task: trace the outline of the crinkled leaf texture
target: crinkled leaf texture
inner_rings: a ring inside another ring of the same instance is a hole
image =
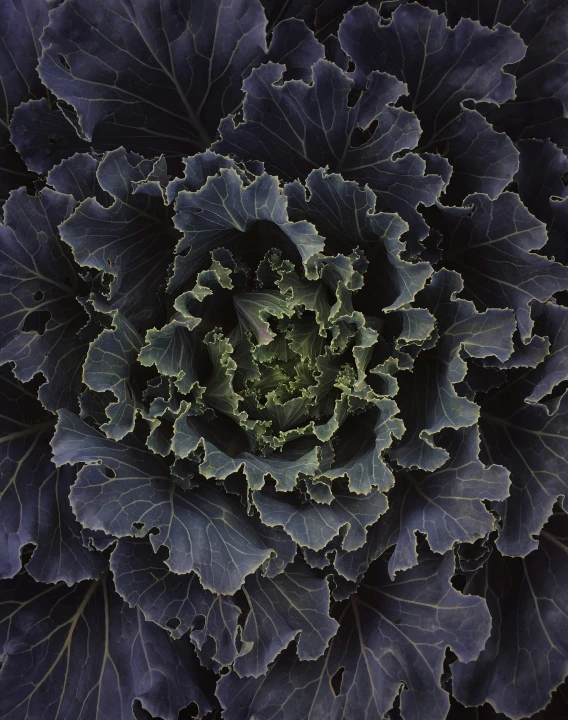
[[[440,720],[555,720],[568,715],[562,694],[568,672],[565,496],[568,483],[568,2],[564,0],[121,0],[2,0],[0,9],[0,719],[13,720]]]

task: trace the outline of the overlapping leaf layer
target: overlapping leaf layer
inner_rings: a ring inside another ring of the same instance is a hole
[[[0,6],[0,203],[0,647],[0,720],[185,720],[190,717],[232,720],[461,720],[474,717],[552,720],[568,714],[561,687],[568,672],[568,519],[563,506],[568,480],[568,95],[567,0],[446,0],[347,2],[340,0],[5,0]]]

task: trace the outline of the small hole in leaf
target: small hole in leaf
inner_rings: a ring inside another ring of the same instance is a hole
[[[70,66],[68,61],[66,57],[63,54],[59,53],[58,58],[61,64],[66,70],[70,70]]]
[[[170,551],[168,547],[165,545],[161,545],[156,552],[157,557],[162,561],[165,562],[169,559],[170,555]]]
[[[179,618],[175,617],[170,619],[166,622],[166,626],[171,629],[174,630],[178,628],[181,622]]]
[[[42,299],[43,301],[44,293],[40,290],[39,290],[33,295],[34,299],[36,302],[40,302]]]
[[[144,523],[140,522],[133,522],[132,524],[135,529],[138,530],[142,530],[144,526]]]
[[[351,142],[351,147],[360,147],[366,143],[371,140],[378,127],[378,120],[374,119],[366,129],[356,128],[355,129],[352,135]]]
[[[51,318],[51,314],[47,311],[43,310],[39,310],[29,314],[26,318],[22,327],[22,332],[35,331],[40,335],[43,335],[47,324]]]
[[[20,556],[22,565],[26,565],[28,563],[32,556],[36,546],[30,543],[23,546],[20,551]]]
[[[352,88],[349,92],[348,96],[347,105],[350,107],[354,107],[359,99],[362,93],[361,89],[356,88]]]
[[[113,469],[109,467],[105,467],[104,472],[106,477],[110,479],[114,479],[116,476],[116,474]]]
[[[333,692],[336,697],[340,694],[343,676],[344,671],[344,667],[340,667],[333,675],[330,681]]]
[[[204,616],[200,614],[195,617],[193,623],[193,628],[194,632],[200,632],[205,626],[205,618]]]
[[[107,260],[107,264],[111,267],[113,266],[113,262],[110,258],[108,259]]]
[[[465,574],[457,573],[451,578],[451,582],[454,588],[460,592],[463,592],[466,584],[466,579]]]

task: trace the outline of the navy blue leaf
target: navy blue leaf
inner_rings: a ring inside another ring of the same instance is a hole
[[[561,401],[561,397],[556,397],[548,401],[546,397],[551,393],[562,383],[568,379],[568,307],[547,303],[534,309],[534,315],[536,319],[536,330],[539,335],[546,336],[550,343],[549,353],[530,375],[530,381],[534,386],[530,395],[526,398],[527,402],[538,402],[545,401],[550,413],[556,411]]]
[[[442,429],[467,427],[476,424],[480,408],[471,400],[458,394],[454,386],[464,379],[467,367],[464,357],[495,357],[505,361],[513,351],[512,337],[515,330],[515,320],[511,310],[488,309],[483,313],[477,313],[473,302],[455,298],[462,290],[463,284],[458,273],[443,270],[436,273],[427,287],[419,294],[418,299],[438,319],[437,340],[432,341],[432,347],[418,356],[410,373],[401,378],[399,394],[397,398],[406,432],[398,446],[389,451],[391,455],[401,467],[435,470],[449,458],[448,452],[436,444],[435,437]]]
[[[568,158],[562,150],[548,140],[524,140],[518,143],[520,154],[520,167],[515,179],[523,202],[532,213],[547,225],[548,241],[541,252],[564,264],[568,263],[568,247],[566,241],[568,230],[568,190],[565,184],[566,173],[568,173]]]
[[[248,523],[245,512],[212,486],[204,484],[197,490],[184,491],[171,480],[168,466],[156,455],[140,447],[125,445],[109,440],[71,413],[60,411],[56,433],[52,442],[54,462],[57,466],[81,462],[88,463],[79,473],[71,492],[71,504],[80,523],[94,530],[102,530],[117,537],[142,537],[155,527],[159,532],[149,534],[155,551],[164,544],[169,550],[167,565],[173,572],[184,573],[194,570],[199,576],[204,588],[231,595],[242,585],[246,576],[258,568],[272,553]]]
[[[101,393],[109,390],[116,396],[116,402],[109,403],[106,408],[108,422],[100,426],[107,436],[118,441],[134,429],[135,415],[135,400],[129,387],[130,367],[136,360],[142,344],[142,340],[134,328],[117,310],[111,311],[113,327],[105,330],[90,344],[83,368],[83,381],[91,390]]]
[[[99,163],[93,156],[87,153],[76,153],[71,157],[64,159],[50,170],[47,176],[47,184],[59,192],[71,195],[78,202],[94,197],[102,204],[109,205],[113,198],[105,192],[100,186],[97,179],[97,170]]]
[[[315,32],[317,37],[323,40],[331,33],[335,32],[344,14],[355,5],[361,4],[362,0],[286,0],[282,2],[278,0],[261,0],[265,9],[269,22],[269,27],[282,19],[294,17],[303,19]],[[376,0],[372,0],[372,4],[376,4]]]
[[[483,500],[504,500],[509,492],[509,477],[506,469],[497,465],[486,467],[479,461],[479,434],[476,426],[458,430],[447,449],[450,458],[447,463],[436,471],[428,474],[416,473],[402,473],[388,496],[389,510],[379,521],[376,530],[378,537],[371,536],[369,545],[355,551],[349,560],[338,553],[337,569],[346,562],[354,563],[357,557],[362,565],[365,558],[376,554],[375,546],[386,548],[396,545],[387,565],[391,576],[397,572],[414,566],[418,561],[416,532],[427,536],[429,547],[437,553],[443,553],[451,549],[456,542],[472,542],[495,529],[495,519],[483,504]]]
[[[25,162],[28,169],[41,174],[49,172],[56,164],[76,153],[83,153],[89,150],[90,144],[80,137],[72,123],[68,120],[65,114],[46,98],[24,102],[15,109],[10,127],[12,142]],[[104,149],[103,143],[95,143],[97,150]]]
[[[119,310],[136,329],[150,325],[157,311],[158,300],[165,284],[167,266],[172,261],[168,249],[173,249],[176,233],[170,223],[161,196],[156,197],[152,183],[159,161],[146,160],[122,149],[107,153],[97,169],[97,180],[102,189],[115,199],[110,207],[103,206],[93,197],[84,200],[60,229],[62,239],[71,246],[76,261],[83,266],[94,268],[112,279],[98,295],[108,303],[109,309]]]
[[[492,632],[485,648],[477,660],[468,663],[458,662],[452,665],[453,687],[456,698],[466,705],[479,705],[487,701],[499,712],[514,720],[531,716],[549,703],[552,690],[561,684],[568,670],[568,609],[565,590],[567,580],[568,522],[564,513],[557,513],[540,534],[538,547],[525,558],[504,557],[494,550],[487,564],[467,579],[466,592],[474,596],[479,594],[486,599],[492,616]],[[545,717],[562,717],[546,713]]]
[[[509,469],[511,480],[510,497],[495,507],[503,519],[503,528],[497,541],[500,550],[509,555],[526,555],[538,546],[534,536],[539,533],[550,515],[557,498],[566,496],[568,480],[568,395],[564,393],[552,401],[553,415],[547,406],[536,402],[565,375],[562,351],[564,346],[566,311],[553,307],[544,317],[557,344],[558,354],[553,352],[543,364],[489,394],[481,409],[480,426],[485,456]],[[524,401],[531,398],[534,404]]]
[[[377,70],[391,73],[407,84],[410,106],[421,122],[420,150],[443,150],[455,171],[447,193],[453,202],[473,192],[484,192],[495,198],[510,182],[517,168],[517,152],[507,136],[495,132],[483,116],[462,106],[462,101],[469,100],[501,103],[513,97],[515,85],[513,76],[502,71],[504,66],[519,61],[525,54],[524,42],[511,29],[500,25],[494,30],[489,30],[468,19],[462,19],[455,29],[447,28],[445,16],[413,3],[397,8],[389,24],[381,24],[379,14],[365,5],[349,12],[338,30],[342,46],[355,62],[359,84],[364,84],[364,77]]]
[[[376,212],[377,197],[369,187],[360,187],[354,182],[345,181],[339,174],[329,174],[320,168],[312,171],[305,180],[305,186],[296,181],[285,186],[284,193],[288,199],[288,213],[293,220],[309,220],[326,239],[326,251],[330,253],[339,252],[348,253],[356,246],[362,247],[369,265],[365,273],[365,290],[374,294],[371,301],[386,312],[398,309],[411,302],[418,290],[422,289],[432,270],[431,266],[424,262],[413,263],[402,260],[400,256],[406,246],[399,239],[408,228],[407,224],[395,214]]]
[[[287,68],[286,79],[299,79],[309,82],[312,77],[312,67],[317,61],[325,56],[325,49],[315,38],[313,33],[301,19],[291,18],[282,21],[274,28],[270,45],[266,60],[285,64]]]
[[[77,113],[79,127],[85,139],[97,141],[97,134],[104,134],[110,149],[123,145],[130,150],[152,156],[161,153],[178,158],[207,148],[213,139],[220,119],[235,109],[241,99],[240,81],[244,72],[266,52],[265,33],[266,20],[259,0],[238,0],[229,4],[216,0],[199,0],[188,5],[174,0],[133,3],[128,0],[77,0],[61,5],[50,13],[50,22],[42,37],[43,52],[39,67],[42,80],[56,96],[73,106]]]
[[[56,468],[51,461],[49,441],[55,425],[55,418],[44,411],[30,390],[17,381],[6,367],[0,370],[0,394],[2,405],[0,422],[0,578],[12,577],[21,569],[21,551],[28,543],[36,546],[26,566],[27,572],[38,581],[53,583],[61,580],[70,585],[85,579],[98,577],[104,566],[104,560],[96,553],[83,546],[81,527],[72,513],[69,501],[69,491],[76,474],[73,468]]]
[[[246,233],[259,221],[273,223],[275,231],[281,231],[301,260],[305,263],[314,255],[323,249],[323,241],[312,224],[306,221],[290,222],[286,209],[286,200],[279,187],[278,178],[265,173],[249,182],[236,168],[219,163],[217,174],[210,176],[201,188],[193,192],[179,191],[177,195],[175,222],[177,228],[183,231],[183,237],[177,245],[174,269],[168,287],[170,293],[196,274],[211,251],[221,247],[237,248],[247,241]],[[208,173],[218,164],[209,152],[199,157]],[[197,161],[187,165],[186,176],[192,177],[197,172]],[[176,180],[174,184],[177,191],[180,182]]]
[[[78,394],[81,388],[81,366],[88,346],[89,334],[80,332],[88,320],[88,316],[76,298],[79,282],[77,271],[68,248],[60,239],[58,227],[71,213],[76,203],[72,197],[45,188],[37,198],[28,196],[24,187],[13,192],[5,207],[5,224],[0,226],[0,295],[2,307],[0,322],[0,365],[9,361],[15,362],[15,374],[22,381],[29,381],[38,373],[42,373],[46,380],[39,390],[39,398],[47,409],[52,410],[62,407],[76,407]]]
[[[92,548],[102,552],[107,549],[117,541],[117,538],[107,534],[100,530],[92,530],[84,528],[81,531],[81,535],[84,547]]]
[[[568,143],[568,125],[560,98],[564,99],[562,84],[565,71],[562,55],[566,47],[565,16],[563,12],[564,0],[509,0],[505,3],[498,0],[486,0],[482,3],[472,0],[422,0],[422,4],[446,14],[449,24],[455,26],[463,16],[478,21],[483,25],[492,28],[500,24],[508,26],[520,35],[527,47],[524,59],[508,69],[517,76],[516,97],[488,114],[489,120],[515,140],[519,138],[549,138],[565,147]],[[395,0],[397,5],[408,0]]]
[[[213,659],[222,666],[232,664],[237,654],[236,644],[237,624],[240,611],[230,598],[222,595],[215,595],[202,587],[195,573],[177,574],[171,572],[163,561],[153,551],[149,541],[130,538],[121,538],[111,556],[110,567],[113,573],[116,590],[131,607],[140,607],[146,619],[151,620],[170,632],[172,638],[177,639],[189,632],[193,642],[200,651],[208,637],[214,639],[216,650]]]
[[[368,87],[351,107],[348,101],[354,83],[341,69],[324,59],[314,65],[312,85],[298,80],[280,83],[285,69],[282,65],[268,63],[254,70],[243,84],[246,94],[244,105],[244,121],[237,125],[233,116],[223,120],[220,127],[221,140],[212,146],[216,152],[231,154],[241,159],[255,158],[266,163],[268,170],[288,180],[304,179],[312,169],[328,166],[331,171],[339,173],[346,179],[368,184],[377,193],[378,209],[396,212],[409,223],[412,248],[427,234],[427,227],[416,209],[419,204],[432,205],[442,190],[445,183],[439,175],[426,175],[426,162],[412,152],[394,159],[395,153],[414,148],[420,135],[420,127],[414,114],[393,105],[405,89],[403,84],[388,74],[373,73],[369,76]],[[353,143],[359,133],[362,143]]]
[[[192,702],[197,703],[199,719],[212,707],[200,688],[197,672],[197,663],[188,639],[174,641],[153,623],[145,621],[141,611],[128,608],[114,590],[107,570],[98,580],[79,584],[69,589],[62,583],[47,586],[35,583],[23,574],[3,584],[0,597],[0,644],[5,661],[0,672],[0,715],[7,720],[32,720],[36,718],[75,718],[82,720],[131,720],[134,700],[151,714],[169,720],[177,720],[179,711]]]
[[[532,324],[529,306],[531,300],[547,301],[554,293],[568,288],[568,269],[534,252],[545,245],[547,238],[545,226],[526,209],[516,194],[504,191],[494,202],[485,195],[478,194],[470,196],[464,200],[465,209],[440,208],[446,246],[441,260],[445,266],[458,271],[462,275],[466,291],[474,300],[479,308],[512,308],[515,312],[521,338],[525,343],[530,337]]]
[[[402,686],[401,709],[404,720],[441,720],[449,710],[449,697],[440,685],[445,650],[448,645],[465,662],[475,659],[484,647],[490,631],[490,619],[486,604],[481,598],[462,595],[451,586],[450,578],[454,570],[453,555],[449,553],[441,558],[426,554],[417,567],[403,573],[393,582],[389,580],[385,562],[380,561],[372,567],[358,591],[345,606],[339,620],[340,626],[324,659],[313,662],[300,662],[294,653],[284,653],[264,677],[240,679],[236,673],[228,673],[217,684],[217,695],[225,711],[226,720],[287,720],[292,717],[299,720],[357,718],[363,720],[375,720],[389,711]]]
[[[72,512],[69,499],[70,488],[76,477],[74,467],[55,468],[51,462],[38,489],[37,506],[37,535],[28,539],[37,546],[26,566],[26,572],[37,581],[45,583],[64,582],[69,586],[86,579],[97,579],[107,563],[98,552],[84,545],[80,525]],[[28,507],[29,517],[35,515],[33,507]]]
[[[248,577],[242,588],[249,606],[249,612],[241,634],[243,648],[234,663],[234,669],[241,677],[248,676],[258,677],[266,673],[268,665],[299,634],[297,649],[298,657],[302,660],[313,660],[323,655],[330,639],[336,632],[338,625],[329,615],[330,593],[326,579],[318,579],[303,561],[297,559],[294,564],[288,566],[284,572],[273,578],[263,577],[257,573]]]
[[[515,4],[518,13],[515,18],[507,18],[507,23],[518,33],[527,45],[526,56],[515,66],[516,86],[515,99],[489,114],[489,120],[504,129],[515,139],[519,137],[551,138],[565,147],[568,143],[568,130],[566,124],[566,115],[568,108],[567,82],[568,78],[567,64],[568,56],[568,8],[563,0],[535,0],[520,7]]]
[[[47,23],[49,6],[48,0],[7,0],[0,4],[0,82],[2,89],[0,96],[0,192],[0,208],[7,199],[10,191],[24,184],[28,184],[33,178],[11,144],[9,126],[15,108],[23,102],[43,96],[45,92],[36,71],[38,59],[39,39],[44,27]],[[17,134],[21,124],[17,124],[15,130]]]
[[[338,534],[341,528],[346,528],[343,538],[343,547],[347,550],[355,550],[365,543],[366,528],[374,523],[387,509],[387,501],[385,495],[374,488],[368,495],[360,495],[346,492],[336,493],[331,504],[297,502],[291,493],[275,493],[267,491],[254,491],[253,501],[259,511],[262,521],[265,525],[282,527],[296,543],[314,550],[321,550]]]

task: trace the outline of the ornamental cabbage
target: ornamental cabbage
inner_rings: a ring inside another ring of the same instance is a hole
[[[351,2],[340,0],[5,0],[0,6],[0,309],[0,720],[381,720],[467,720],[473,717],[552,720],[568,713],[562,689],[568,670],[568,517],[563,506],[568,479],[568,4],[565,0],[443,0]]]

